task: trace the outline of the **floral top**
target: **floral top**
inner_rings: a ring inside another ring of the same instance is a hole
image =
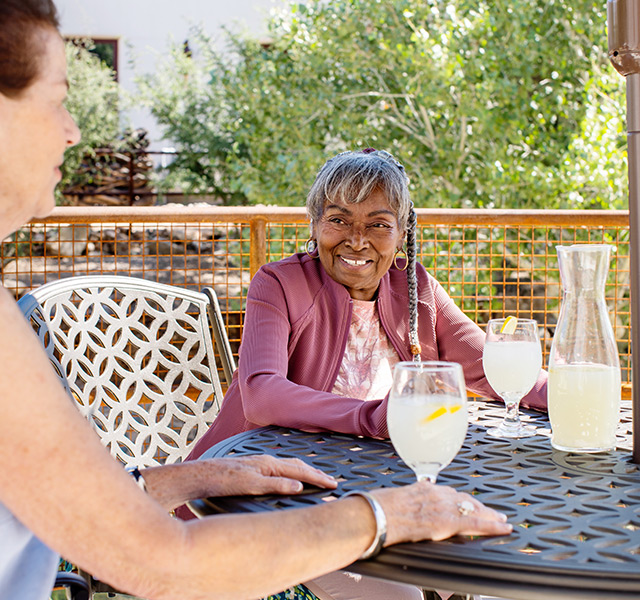
[[[380,323],[376,301],[352,300],[353,307],[352,316],[347,342],[339,373],[333,388],[332,392],[337,395],[365,400],[383,399],[391,389],[393,368],[400,358],[390,342]]]

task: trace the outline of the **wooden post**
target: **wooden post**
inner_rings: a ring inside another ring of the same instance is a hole
[[[267,257],[266,246],[266,226],[267,222],[264,217],[251,218],[250,225],[250,276],[253,277],[262,265],[266,264]]]

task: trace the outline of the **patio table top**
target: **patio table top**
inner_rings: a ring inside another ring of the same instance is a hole
[[[349,571],[417,585],[427,589],[447,589],[463,593],[489,594],[517,600],[533,600],[553,598],[640,598],[640,469],[631,460],[631,403],[623,401],[617,449],[609,453],[581,454],[559,452],[551,447],[548,416],[523,410],[523,419],[539,426],[538,435],[513,441],[489,437],[485,431],[502,419],[504,406],[479,400],[470,401],[470,423],[465,443],[454,461],[441,473],[438,482],[472,494],[486,504],[506,513],[515,529],[510,536],[475,538],[456,537],[446,541],[403,544],[386,548],[377,558],[352,564]],[[276,427],[266,427],[239,434],[214,446],[203,457],[267,453],[281,457],[297,457],[339,478],[338,490],[310,490],[299,496],[232,497],[201,500],[191,504],[200,515],[222,512],[275,510],[304,506],[333,499],[350,490],[409,484],[416,478],[396,455],[390,442],[333,433],[308,433]]]

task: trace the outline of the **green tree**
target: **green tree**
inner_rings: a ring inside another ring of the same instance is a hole
[[[91,182],[84,179],[85,175],[78,169],[83,160],[95,157],[96,149],[115,144],[120,135],[120,126],[121,90],[115,79],[114,72],[96,56],[90,52],[91,41],[80,43],[68,42],[66,45],[68,76],[70,86],[66,106],[79,127],[82,136],[79,144],[67,150],[63,167],[63,178],[58,190],[62,190],[71,185]],[[59,202],[63,201],[62,193],[58,191]]]
[[[273,42],[266,48],[255,40],[228,35],[230,54],[217,53],[206,36],[200,34],[192,57],[176,47],[162,71],[141,81],[141,94],[183,155],[174,167],[194,189],[213,191],[230,203],[301,204],[319,166],[331,155],[342,150],[371,146],[390,150],[406,165],[416,205],[450,207],[624,207],[626,198],[623,123],[623,81],[607,63],[605,30],[606,6],[599,0],[314,0],[290,7],[272,19],[268,27]]]
[[[159,188],[180,188],[190,191],[215,194],[228,204],[246,204],[246,198],[238,189],[236,184],[230,177],[232,173],[226,162],[237,158],[238,152],[232,137],[230,121],[233,113],[233,85],[228,80],[220,81],[219,74],[227,74],[225,65],[213,49],[213,44],[203,32],[197,31],[195,41],[200,60],[194,60],[191,53],[185,53],[183,44],[171,47],[168,60],[153,76],[138,80],[142,101],[152,108],[152,113],[163,127],[164,137],[177,142],[179,151],[163,180],[159,182]]]

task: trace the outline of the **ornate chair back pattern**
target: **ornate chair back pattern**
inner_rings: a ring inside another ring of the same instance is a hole
[[[219,410],[222,397],[207,314],[209,299],[205,294],[134,278],[117,276],[85,276],[70,278],[46,284],[21,298],[18,304],[36,332],[58,375],[84,415],[91,419],[98,433],[113,455],[128,466],[144,467],[180,461],[213,421]]]

